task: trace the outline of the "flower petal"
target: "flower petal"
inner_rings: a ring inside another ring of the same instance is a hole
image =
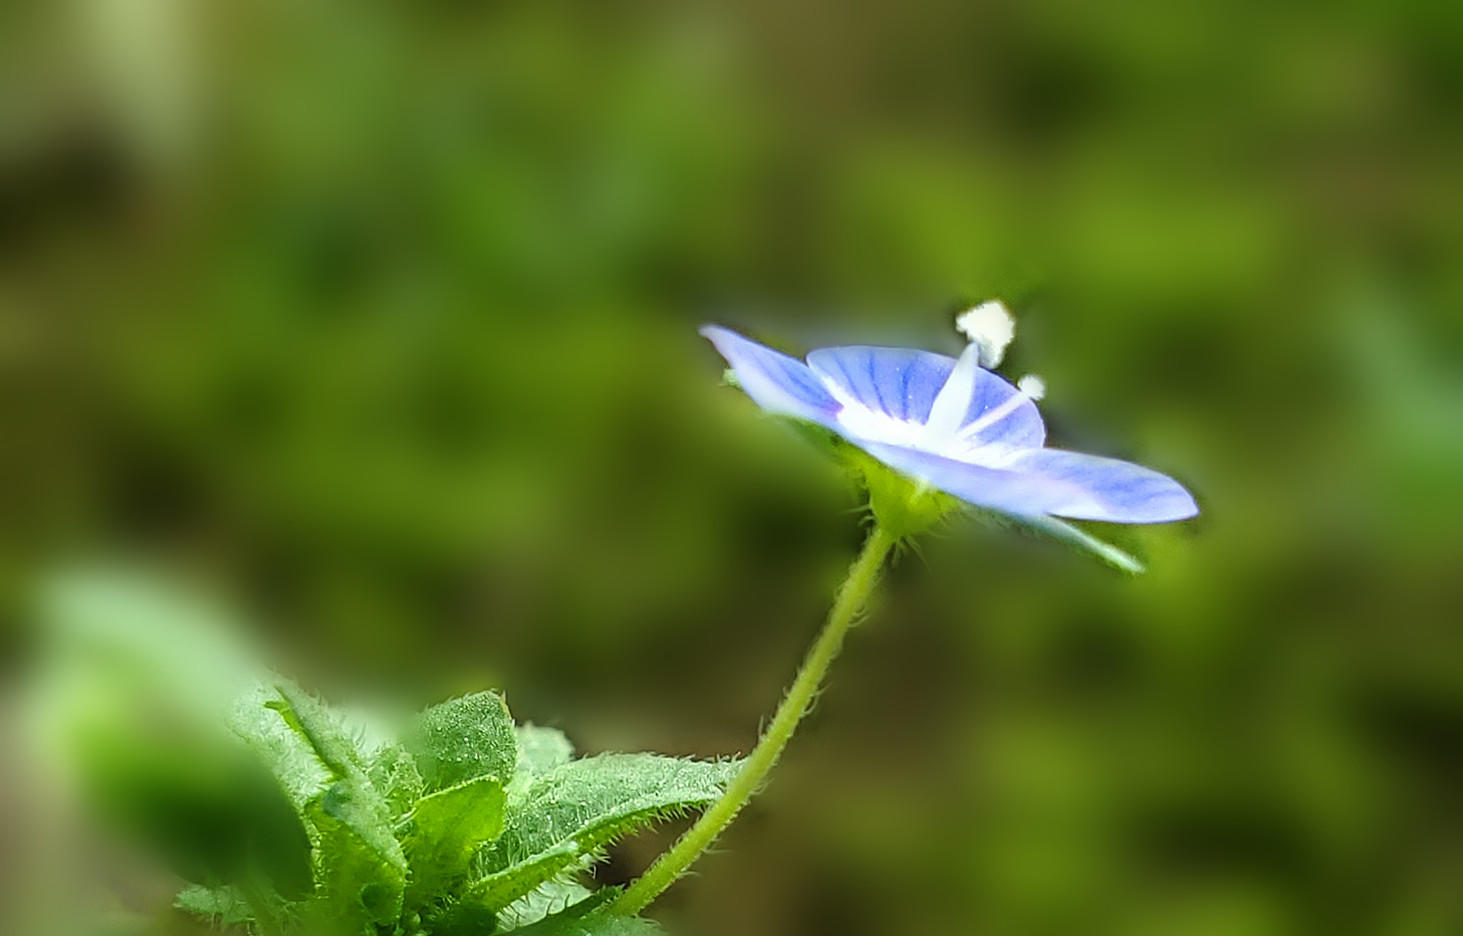
[[[1098,509],[1101,505],[1094,502],[1083,488],[1061,479],[1045,477],[1021,471],[971,464],[910,447],[861,441],[860,446],[876,458],[898,471],[975,505],[1018,516],[1038,516],[1073,509]]]
[[[731,366],[744,392],[763,409],[776,414],[786,415],[836,428],[835,416],[841,406],[809,368],[802,362],[752,341],[730,330],[717,326],[704,326],[699,333],[708,338]]]
[[[861,346],[844,346],[818,349],[808,354],[808,364],[838,398],[899,420],[925,424],[931,418],[937,398],[952,380],[960,385],[949,390],[967,398],[966,405],[955,407],[960,415],[953,419],[971,448],[987,445],[1000,445],[1012,448],[1040,447],[1045,441],[1044,423],[1035,404],[1002,377],[970,362],[971,367],[957,368],[957,361],[942,355],[911,349]]]
[[[981,369],[959,432],[973,447],[996,445],[1011,448],[1039,448],[1045,443],[1045,425],[1034,401],[1000,376]]]
[[[1173,479],[1152,469],[1117,459],[1053,449],[1040,449],[1017,453],[1004,464],[1008,469],[1077,488],[1084,492],[1085,498],[1053,508],[1049,512],[1064,517],[1122,523],[1160,523],[1190,518],[1199,512],[1190,493]]]
[[[808,356],[808,365],[836,396],[859,403],[868,410],[900,420],[922,423],[928,418],[933,402],[952,371],[956,361],[945,356],[913,349],[860,346],[843,346],[814,350]]]

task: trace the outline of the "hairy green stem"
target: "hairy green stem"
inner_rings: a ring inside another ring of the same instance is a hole
[[[861,609],[866,605],[882,566],[898,538],[876,524],[838,593],[829,617],[767,729],[721,798],[709,807],[687,833],[609,906],[610,912],[627,915],[636,914],[671,886],[720,834],[759,789],[812,704],[827,671]]]

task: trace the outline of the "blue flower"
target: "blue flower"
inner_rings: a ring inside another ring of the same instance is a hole
[[[1032,397],[980,365],[992,359],[990,344],[974,340],[958,360],[921,350],[862,346],[829,347],[811,351],[804,363],[718,326],[705,326],[701,331],[729,363],[741,388],[764,410],[824,427],[903,476],[977,506],[1019,518],[1051,516],[1118,523],[1161,523],[1193,517],[1199,511],[1190,493],[1168,476],[1130,462],[1045,447],[1045,426]]]

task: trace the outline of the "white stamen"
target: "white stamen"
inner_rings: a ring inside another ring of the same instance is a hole
[[[959,430],[959,435],[962,439],[971,440],[980,433],[1016,410],[1026,402],[1040,399],[1045,391],[1044,381],[1034,375],[1027,375],[1017,383],[1017,392],[999,405],[988,410],[978,418]]]
[[[929,416],[925,423],[925,437],[932,439],[945,438],[954,435],[960,428],[970,407],[980,369],[979,362],[980,348],[972,342],[962,354],[933,402]]]
[[[992,370],[1001,363],[1007,346],[1014,340],[1015,320],[1001,300],[991,300],[973,307],[956,318],[956,329],[968,337],[972,345],[979,348],[979,365]]]

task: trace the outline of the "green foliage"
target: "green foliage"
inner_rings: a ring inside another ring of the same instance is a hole
[[[408,731],[406,745],[416,759],[417,766],[428,790],[436,790],[485,776],[494,777],[505,783],[512,775],[518,759],[517,743],[513,723],[504,699],[496,693],[482,692],[445,702],[428,709]]]
[[[592,892],[573,879],[607,843],[626,833],[715,800],[736,770],[733,762],[701,762],[651,755],[604,755],[575,761],[569,740],[555,729],[514,725],[501,696],[485,691],[428,708],[407,728],[403,745],[388,742],[371,752],[337,713],[284,680],[253,688],[235,709],[231,727],[271,772],[311,833],[313,888],[308,898],[287,906],[285,927],[357,936],[400,927],[402,933],[475,936],[533,926],[540,933],[642,933],[621,918],[564,915],[573,909],[599,905]],[[272,905],[282,892],[245,899],[241,891],[192,889],[179,898],[179,906],[201,916],[223,921],[260,917],[259,901]]]
[[[386,744],[371,759],[367,772],[371,783],[381,793],[393,818],[399,820],[411,812],[425,792],[425,785],[410,754],[402,747],[396,744]]]
[[[517,726],[518,760],[514,779],[529,779],[568,762],[572,759],[574,752],[572,744],[562,732],[556,729],[530,724]]]
[[[414,875],[412,890],[417,902],[432,895],[445,884],[466,877],[472,856],[480,846],[497,838],[503,829],[505,801],[504,788],[497,778],[484,776],[423,797],[416,804],[405,839],[405,847]]]
[[[530,931],[534,936],[650,936],[662,932],[659,926],[647,919],[604,914],[582,918],[561,920],[551,917]]]
[[[468,900],[500,907],[530,892],[620,836],[657,821],[714,802],[739,768],[735,761],[706,762],[643,754],[607,754],[561,764],[537,777],[510,798],[510,812],[503,834],[478,857],[485,874],[469,887]]]
[[[144,625],[148,640],[129,640],[125,628],[106,626],[106,601],[87,601],[85,616],[64,602],[56,613],[87,622],[85,632],[122,647],[96,654],[94,638],[59,646],[48,704],[72,726],[78,765],[113,816],[121,818],[194,883],[177,895],[176,907],[219,926],[244,926],[261,933],[355,936],[474,936],[513,932],[629,936],[653,931],[600,910],[612,890],[592,891],[575,878],[611,840],[660,820],[707,804],[719,796],[737,768],[733,762],[700,762],[646,754],[608,754],[574,761],[572,744],[556,729],[514,723],[501,694],[483,692],[443,702],[408,721],[399,742],[375,734],[291,683],[258,668],[251,678],[234,680],[235,697],[196,711],[187,704],[204,684],[195,675],[221,661],[192,645],[193,661]]]
[[[282,699],[265,705],[279,712],[288,724],[302,735],[332,775],[332,783],[310,803],[317,815],[316,827],[321,828],[320,818],[328,818],[326,825],[342,830],[368,848],[380,861],[402,878],[406,872],[406,861],[401,845],[394,837],[387,803],[366,776],[363,754],[329,710],[316,700],[281,681],[277,687]]]
[[[186,887],[176,896],[174,904],[177,908],[197,917],[225,926],[245,924],[254,918],[249,902],[235,887],[221,887],[211,888],[198,885]]]
[[[316,891],[300,913],[313,929],[334,931],[353,936],[369,931],[371,924],[387,924],[398,918],[403,908],[406,873],[405,859],[396,840],[384,850],[374,841],[379,831],[361,824],[361,812],[345,790],[334,788],[308,811],[307,818],[317,834],[315,863]]]
[[[566,912],[595,896],[571,875],[546,881],[532,891],[505,907],[498,915],[499,925],[508,930],[524,928],[549,916]]]
[[[233,720],[234,694],[253,692],[248,650],[231,630],[226,612],[188,589],[115,570],[79,569],[53,577],[42,591],[40,609],[48,641],[42,649],[46,665],[38,711],[74,758],[83,787],[107,818],[154,851],[178,875],[203,885],[246,875],[265,878],[281,893],[302,897],[310,887],[309,842],[297,812],[305,797],[291,798],[279,780],[285,775],[253,755],[226,726]]]
[[[652,936],[663,931],[655,924],[647,919],[610,914],[606,908],[619,889],[607,888],[592,893],[571,880],[560,879],[548,882],[502,911],[498,918],[499,932],[509,932],[523,936]]]
[[[601,912],[581,914],[576,913],[571,909],[548,917],[535,924],[517,931],[522,936],[653,936],[662,932],[659,926],[646,919],[621,916]]]

